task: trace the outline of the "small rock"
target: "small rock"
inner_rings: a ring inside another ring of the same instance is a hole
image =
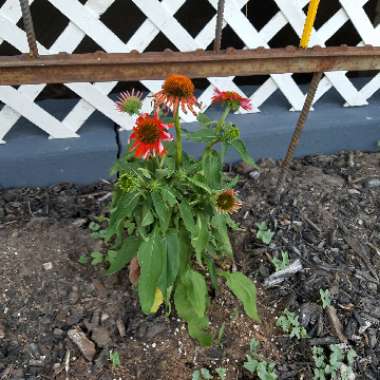
[[[370,188],[376,188],[380,187],[380,179],[376,178],[372,178],[374,179],[370,179],[366,181],[365,186],[365,187]]]
[[[68,331],[68,336],[72,341],[79,349],[83,355],[88,361],[92,361],[96,353],[95,343],[91,341],[79,327],[74,328]]]
[[[102,323],[108,320],[110,317],[107,313],[102,313],[101,316],[100,321],[101,319],[101,323]]]
[[[62,337],[64,335],[64,331],[62,329],[56,328],[53,331],[53,335],[56,337]]]
[[[12,376],[12,380],[24,380],[24,373],[23,369],[17,369],[13,371]]]
[[[4,222],[3,221],[5,218],[5,212],[4,208],[0,206],[0,222]]]
[[[27,346],[27,350],[30,355],[33,359],[39,359],[40,357],[40,353],[38,345],[35,343],[31,343]]]
[[[95,328],[92,333],[92,338],[96,343],[99,347],[104,347],[111,343],[112,341],[108,330],[104,327],[100,327],[102,326]]]
[[[125,337],[126,335],[126,331],[124,322],[120,319],[119,319],[116,321],[116,325],[119,333],[121,337]]]
[[[30,360],[29,361],[29,365],[33,367],[40,367],[44,366],[44,364],[43,360],[40,360],[32,359]]]
[[[73,220],[75,221],[71,224],[76,227],[80,227],[84,226],[87,222],[87,220],[83,218],[79,218],[75,220]]]
[[[161,323],[158,321],[153,322],[155,323],[147,323],[145,322],[141,324],[138,328],[136,332],[136,337],[140,339],[151,339],[159,335],[168,330],[168,327],[166,323]]]
[[[48,271],[53,269],[53,264],[50,262],[46,262],[48,263],[45,263],[42,265],[45,270]]]
[[[79,290],[77,286],[73,286],[71,293],[69,295],[69,302],[72,304],[76,304],[79,300]]]
[[[256,180],[260,177],[261,173],[258,171],[253,171],[249,173],[249,177],[255,180]]]
[[[376,346],[378,341],[377,336],[377,330],[373,328],[369,328],[368,331],[368,336],[369,344],[370,348],[374,349]]]
[[[110,353],[108,349],[105,348],[104,347],[98,356],[95,361],[95,366],[97,369],[101,369],[107,365],[108,364],[109,354]]]
[[[234,168],[237,173],[246,175],[253,171],[254,169],[254,167],[245,163],[242,161],[241,161]]]
[[[4,339],[5,337],[5,329],[4,325],[0,322],[0,339]]]

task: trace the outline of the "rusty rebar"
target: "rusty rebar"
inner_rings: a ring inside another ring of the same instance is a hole
[[[47,83],[88,82],[154,80],[164,79],[173,72],[180,72],[192,78],[236,76],[246,76],[268,74],[297,73],[343,71],[380,71],[380,47],[364,47],[337,47],[302,49],[297,48],[255,49],[238,50],[230,49],[218,53],[207,51],[179,52],[115,53],[66,54],[42,55],[37,59],[29,59],[27,55],[12,56],[8,57],[0,56],[0,85],[13,85]]]
[[[294,156],[294,154],[299,142],[299,140],[304,129],[306,121],[310,112],[315,96],[317,90],[322,77],[322,72],[315,72],[313,76],[309,86],[308,92],[304,103],[303,108],[300,114],[285,157],[282,162],[280,175],[277,186],[276,197],[276,201],[278,201],[280,197],[283,190],[289,165]]]
[[[36,58],[39,56],[37,44],[32,16],[29,4],[29,0],[19,0],[22,13],[24,29],[27,35],[27,37],[29,48],[29,52],[30,56]]]
[[[225,4],[225,0],[219,0],[218,3],[217,15],[216,26],[215,35],[214,46],[214,50],[215,52],[219,52],[221,48],[222,36],[223,26],[224,14]]]

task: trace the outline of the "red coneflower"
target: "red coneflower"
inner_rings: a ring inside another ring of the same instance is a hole
[[[128,91],[120,93],[120,95],[117,101],[116,100],[116,105],[117,109],[121,112],[125,112],[132,116],[132,115],[136,115],[140,112],[142,105],[142,99],[143,93],[140,91],[136,91],[133,88],[131,92]]]
[[[142,114],[137,118],[135,126],[130,137],[130,140],[134,140],[133,144],[130,149],[130,151],[135,150],[135,157],[146,159],[152,156],[157,156],[155,155],[163,156],[166,152],[166,151],[162,143],[165,141],[172,141],[173,139],[172,135],[167,130],[173,126],[164,124],[159,118],[157,114],[151,116],[148,114]]]
[[[241,95],[236,92],[232,91],[221,91],[215,87],[213,98],[212,96],[212,104],[221,104],[226,105],[230,107],[231,111],[236,112],[240,107],[248,111],[252,110],[251,100],[247,98],[242,97]]]
[[[188,109],[195,115],[196,113],[193,107],[198,106],[196,97],[194,95],[195,88],[193,83],[189,77],[183,75],[173,74],[168,76],[163,85],[162,90],[154,95],[154,99],[157,107],[165,106],[169,108],[174,111],[180,106],[182,110],[186,114]]]
[[[227,213],[231,214],[236,212],[240,209],[242,205],[241,201],[237,198],[236,194],[237,194],[235,190],[231,189],[227,189],[219,193],[216,198],[216,207],[219,212],[223,213]]]

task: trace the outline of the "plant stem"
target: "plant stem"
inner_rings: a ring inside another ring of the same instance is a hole
[[[182,164],[183,156],[182,136],[182,132],[180,123],[179,112],[179,104],[174,111],[174,122],[176,133],[176,165],[178,169]]]
[[[222,115],[217,124],[216,129],[217,132],[221,132],[222,129],[225,123],[225,121],[231,110],[229,106],[225,106],[227,107],[225,108]]]
[[[229,106],[228,106],[224,109],[223,113],[216,126],[216,132],[220,133],[222,130],[225,123],[225,121],[231,110]],[[219,137],[215,139],[208,144],[205,149],[205,153],[210,151],[214,145],[221,141]]]

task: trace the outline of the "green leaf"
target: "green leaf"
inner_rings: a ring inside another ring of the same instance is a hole
[[[220,379],[221,380],[225,380],[225,379],[227,375],[226,369],[221,367],[217,368],[216,367],[215,371],[219,377]]]
[[[203,379],[208,380],[212,380],[213,377],[212,376],[209,370],[205,368],[201,368],[201,374],[203,378]]]
[[[162,232],[165,233],[167,230],[169,226],[171,219],[171,211],[164,201],[163,200],[160,193],[156,192],[152,192],[152,198],[155,210],[157,214],[160,221],[160,224]]]
[[[197,121],[201,124],[202,124],[206,126],[211,124],[215,122],[208,117],[205,113],[199,113],[197,116]]]
[[[188,139],[194,142],[208,143],[216,139],[217,138],[217,134],[215,130],[215,129],[204,128],[200,128],[200,129],[194,132],[188,132],[186,135],[187,139]]]
[[[218,288],[217,277],[216,268],[212,258],[208,257],[210,256],[205,256],[205,258],[208,270],[210,277],[212,287],[216,290]]]
[[[331,306],[331,296],[329,291],[327,288],[326,290],[320,289],[320,296],[322,303],[322,308],[325,309],[329,306]]]
[[[162,188],[161,190],[161,194],[163,199],[170,207],[174,207],[177,203],[177,200],[175,196],[170,190],[166,188]]]
[[[179,244],[180,262],[179,270],[179,274],[183,274],[187,271],[189,267],[192,250],[189,235],[185,229],[180,227],[177,231],[177,235]]]
[[[113,208],[111,211],[111,215],[109,225],[107,229],[106,228],[105,238],[107,241],[116,234],[121,233],[121,227],[124,220],[132,215],[136,207],[139,203],[141,195],[138,191],[134,193],[122,193],[118,199],[113,206]]]
[[[165,247],[162,239],[155,230],[152,234],[149,235],[148,240],[142,242],[138,250],[138,258],[141,272],[138,284],[138,293],[141,307],[144,313],[149,314],[155,299],[156,288],[158,287],[159,280],[162,270],[163,258]]]
[[[220,214],[219,214],[217,215],[216,215],[212,218],[211,223],[214,229],[214,233],[216,237],[216,239],[218,243],[218,251],[219,251],[226,254],[230,257],[234,256],[233,255],[233,252],[229,237],[226,223],[227,221],[225,216]]]
[[[169,230],[164,241],[164,245],[166,248],[163,258],[162,270],[159,281],[159,286],[166,299],[167,290],[174,284],[180,268],[181,260],[180,241],[179,243],[178,232],[175,230]]]
[[[143,209],[143,214],[141,222],[141,226],[144,227],[145,227],[152,224],[154,221],[154,217],[150,209],[146,208]]]
[[[96,265],[103,263],[104,257],[102,253],[98,251],[93,251],[95,252],[92,252],[90,256],[91,256],[92,260],[91,261],[91,265],[95,266]]]
[[[128,236],[125,240],[119,250],[115,251],[112,251],[116,253],[108,256],[108,260],[110,264],[106,274],[112,274],[118,272],[123,269],[127,265],[128,265],[132,258],[136,255],[141,242],[140,239],[134,236]]]
[[[185,202],[181,202],[179,205],[180,214],[186,228],[190,233],[194,233],[195,229],[195,225],[194,220],[192,213],[192,211],[188,204]]]
[[[89,226],[88,226],[91,232],[96,232],[100,230],[100,225],[98,223],[91,221],[93,222],[90,222]]]
[[[195,370],[192,375],[192,380],[201,380],[201,374],[199,370]]]
[[[239,154],[242,160],[249,165],[255,166],[256,167],[257,166],[255,162],[249,154],[246,148],[245,143],[239,138],[232,141],[231,140],[231,145]]]
[[[243,274],[239,272],[235,272],[231,273],[227,272],[223,272],[222,274],[226,279],[227,285],[234,294],[242,303],[245,311],[248,316],[252,319],[256,321],[260,320],[257,312],[256,303],[256,288],[253,282]]]
[[[208,185],[212,188],[217,189],[221,189],[222,170],[223,170],[220,156],[215,150],[211,150],[205,154],[202,158],[202,166],[205,177]]]
[[[202,260],[203,253],[204,253],[209,241],[209,230],[208,226],[209,218],[208,216],[200,213],[197,217],[197,222],[194,231],[192,235],[191,243],[195,251],[198,264],[202,266],[203,265]]]
[[[206,183],[203,183],[202,181],[195,177],[192,177],[188,176],[187,179],[188,181],[197,187],[205,191],[206,193],[211,194],[212,192],[211,190]]]
[[[247,359],[245,363],[244,361],[244,368],[248,370],[251,374],[253,374],[255,373],[259,363],[256,359],[253,358],[249,355],[247,355]]]
[[[84,265],[88,263],[89,261],[89,257],[84,255],[81,255],[78,261],[79,261],[79,263]]]
[[[192,270],[187,270],[179,279],[174,296],[174,303],[179,317],[187,322],[190,336],[199,341],[204,346],[209,346],[211,343],[211,337],[207,330],[208,330],[208,319],[205,315],[208,300],[207,293],[207,286],[203,276],[199,273]]]

